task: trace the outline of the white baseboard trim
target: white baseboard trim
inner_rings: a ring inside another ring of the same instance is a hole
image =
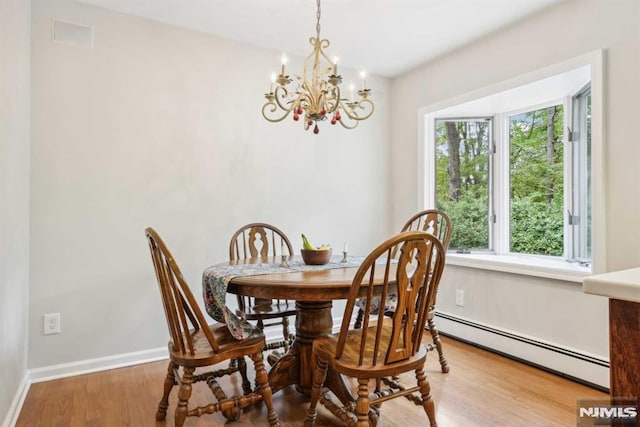
[[[14,427],[16,424],[24,402],[30,387],[29,372],[27,371],[24,376],[20,383],[13,400],[10,406],[7,414],[2,425],[4,427]]]
[[[554,343],[546,342],[533,337],[529,337],[516,332],[503,329],[464,318],[448,313],[436,312],[436,324],[439,331],[446,335],[463,340],[533,365],[590,385],[594,385],[604,389],[609,389],[609,363],[608,359]]]
[[[166,347],[152,349],[85,360],[55,365],[39,368],[29,370],[29,378],[31,383],[35,383],[84,374],[151,362],[168,358],[168,351]]]

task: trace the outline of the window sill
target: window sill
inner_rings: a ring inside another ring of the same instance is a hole
[[[461,254],[453,252],[448,252],[446,260],[448,264],[465,267],[474,268],[553,279],[572,282],[582,283],[583,278],[591,275],[591,268],[568,262],[558,258],[550,258],[521,255],[468,254]]]

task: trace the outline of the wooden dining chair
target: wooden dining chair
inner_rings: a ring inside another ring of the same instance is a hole
[[[401,232],[416,230],[424,231],[437,237],[442,244],[445,252],[448,248],[452,233],[452,228],[451,221],[448,215],[442,211],[437,209],[428,209],[417,213],[410,218],[402,227]],[[434,306],[429,309],[427,326],[432,336],[433,343],[427,345],[428,351],[437,350],[442,373],[448,373],[450,369],[448,362],[443,352],[442,344],[439,333],[434,321],[435,315],[435,296],[434,298]],[[355,328],[359,328],[361,324],[364,313],[362,308],[365,303],[362,299],[358,304],[360,306],[354,325]],[[378,302],[374,311],[381,308],[384,312],[386,306],[391,305],[387,302],[383,305]],[[393,310],[384,313],[393,317]],[[395,252],[391,255],[395,258],[397,255]],[[394,293],[392,298],[396,298]]]
[[[237,340],[233,337],[225,324],[219,323],[208,325],[176,262],[164,243],[155,230],[148,227],[145,232],[149,245],[163,304],[170,336],[168,347],[170,359],[162,397],[156,415],[156,421],[165,421],[170,393],[175,384],[179,386],[177,407],[175,413],[175,427],[182,427],[187,416],[199,416],[220,411],[229,420],[235,420],[240,417],[241,409],[260,401],[266,403],[269,426],[280,426],[279,421],[272,404],[272,393],[263,361],[262,350],[265,344],[264,335],[258,330],[245,340]],[[192,408],[188,406],[193,384],[204,380],[211,390],[216,401],[207,405]],[[217,381],[218,377],[232,374],[240,370],[244,395],[228,397]],[[235,369],[220,369],[194,374],[196,368],[206,368],[224,361],[238,358],[239,366]],[[255,366],[257,388],[253,392],[246,374],[245,354],[251,358]]]
[[[230,260],[272,256],[277,256],[283,248],[290,256],[293,252],[293,248],[287,236],[280,229],[265,223],[250,223],[242,227],[235,232],[230,240],[229,251]],[[287,352],[292,341],[292,336],[289,329],[289,318],[296,315],[295,301],[278,299],[272,300],[237,295],[238,304],[237,315],[245,320],[257,322],[257,327],[263,331],[265,327],[278,326],[282,327],[283,340],[267,344],[266,350],[282,348]]]
[[[316,406],[319,401],[348,426],[376,426],[382,402],[403,396],[424,407],[431,426],[436,426],[435,407],[424,369],[428,350],[420,344],[432,304],[445,261],[445,253],[441,243],[436,237],[421,231],[410,231],[401,233],[385,241],[368,255],[358,270],[353,280],[340,331],[337,335],[330,335],[314,339],[312,353],[317,362],[313,378],[310,404],[305,420],[305,426],[314,426],[317,417]],[[323,386],[329,367],[339,374],[358,379],[357,397],[352,401],[338,402],[328,393],[323,393]],[[396,315],[392,318],[387,317],[380,311],[374,315],[369,309],[373,296],[378,293],[385,298],[391,286],[396,286],[398,295]],[[367,295],[367,304],[363,316],[363,323],[361,329],[348,329],[358,295]],[[407,387],[392,378],[414,370],[417,386]],[[391,254],[399,250],[395,266]],[[369,383],[375,379],[375,388],[370,392]]]

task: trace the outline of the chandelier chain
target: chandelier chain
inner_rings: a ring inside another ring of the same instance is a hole
[[[320,21],[321,13],[320,4],[320,0],[317,0],[317,14],[316,12],[317,22],[316,27],[317,37],[319,40],[320,30]]]

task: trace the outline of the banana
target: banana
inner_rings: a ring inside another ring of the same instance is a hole
[[[310,243],[306,236],[302,233],[303,249],[308,250],[312,250],[316,251],[321,250],[327,250],[331,249],[330,245],[328,244],[322,244],[321,246],[317,247]]]
[[[303,245],[303,249],[308,250],[318,250],[315,246],[308,241],[307,237],[303,234],[302,235]]]

